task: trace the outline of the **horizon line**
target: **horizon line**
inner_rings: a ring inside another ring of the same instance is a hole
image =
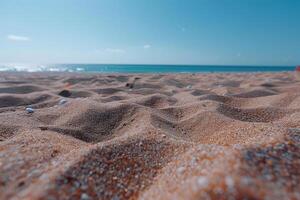
[[[145,63],[92,63],[84,63],[86,62],[78,63],[69,62],[63,63],[20,63],[22,62],[18,63],[17,62],[15,63],[0,63],[0,65],[144,65],[149,66],[153,65],[172,66],[233,66],[258,67],[295,67],[300,66],[296,64],[294,65],[281,65],[275,64],[277,65],[253,64],[182,64],[184,63],[175,64],[167,63],[169,64],[164,63],[164,64],[157,63],[153,64]]]

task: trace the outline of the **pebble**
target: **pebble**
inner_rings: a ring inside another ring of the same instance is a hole
[[[81,196],[81,200],[89,200],[90,198],[86,193],[82,193]]]
[[[34,113],[34,109],[30,107],[28,107],[25,109],[27,113]]]
[[[67,101],[66,99],[62,99],[58,102],[59,105],[63,105],[68,102]]]
[[[184,172],[185,171],[185,167],[180,167],[177,169],[177,173],[181,173],[180,174]]]
[[[39,127],[41,131],[42,130],[43,131],[48,130],[48,127]]]
[[[190,85],[186,86],[187,89],[191,89],[192,87],[192,85]]]
[[[131,90],[134,86],[134,83],[126,83],[126,85],[125,86],[130,88]]]
[[[73,94],[68,90],[62,90],[58,95],[65,97],[69,97]]]
[[[197,180],[197,184],[198,186],[204,188],[202,187],[207,187],[209,183],[208,179],[207,178],[202,176],[203,177],[198,177]]]

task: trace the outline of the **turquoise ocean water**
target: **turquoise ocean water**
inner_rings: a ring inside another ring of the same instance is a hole
[[[237,66],[209,65],[141,65],[119,64],[66,64],[44,65],[0,65],[0,71],[16,71],[39,72],[45,71],[58,72],[88,72],[111,73],[199,73],[222,72],[272,72],[291,71],[295,71],[295,66]]]

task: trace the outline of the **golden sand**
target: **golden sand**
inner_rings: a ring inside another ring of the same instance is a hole
[[[129,199],[256,199],[300,199],[300,83],[291,72],[284,73],[204,74],[155,74],[143,75],[139,74],[125,75],[121,74],[103,75],[99,74],[17,73],[0,73],[0,199],[110,199],[114,200]],[[33,109],[33,113],[26,112],[25,107]]]

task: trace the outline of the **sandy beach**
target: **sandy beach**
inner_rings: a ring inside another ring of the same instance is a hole
[[[16,73],[0,72],[0,199],[25,199],[29,200],[40,199],[110,199],[114,200],[133,199],[153,200],[199,199],[300,199],[300,83],[292,72],[268,73],[245,73],[171,74],[91,74],[69,73]]]

